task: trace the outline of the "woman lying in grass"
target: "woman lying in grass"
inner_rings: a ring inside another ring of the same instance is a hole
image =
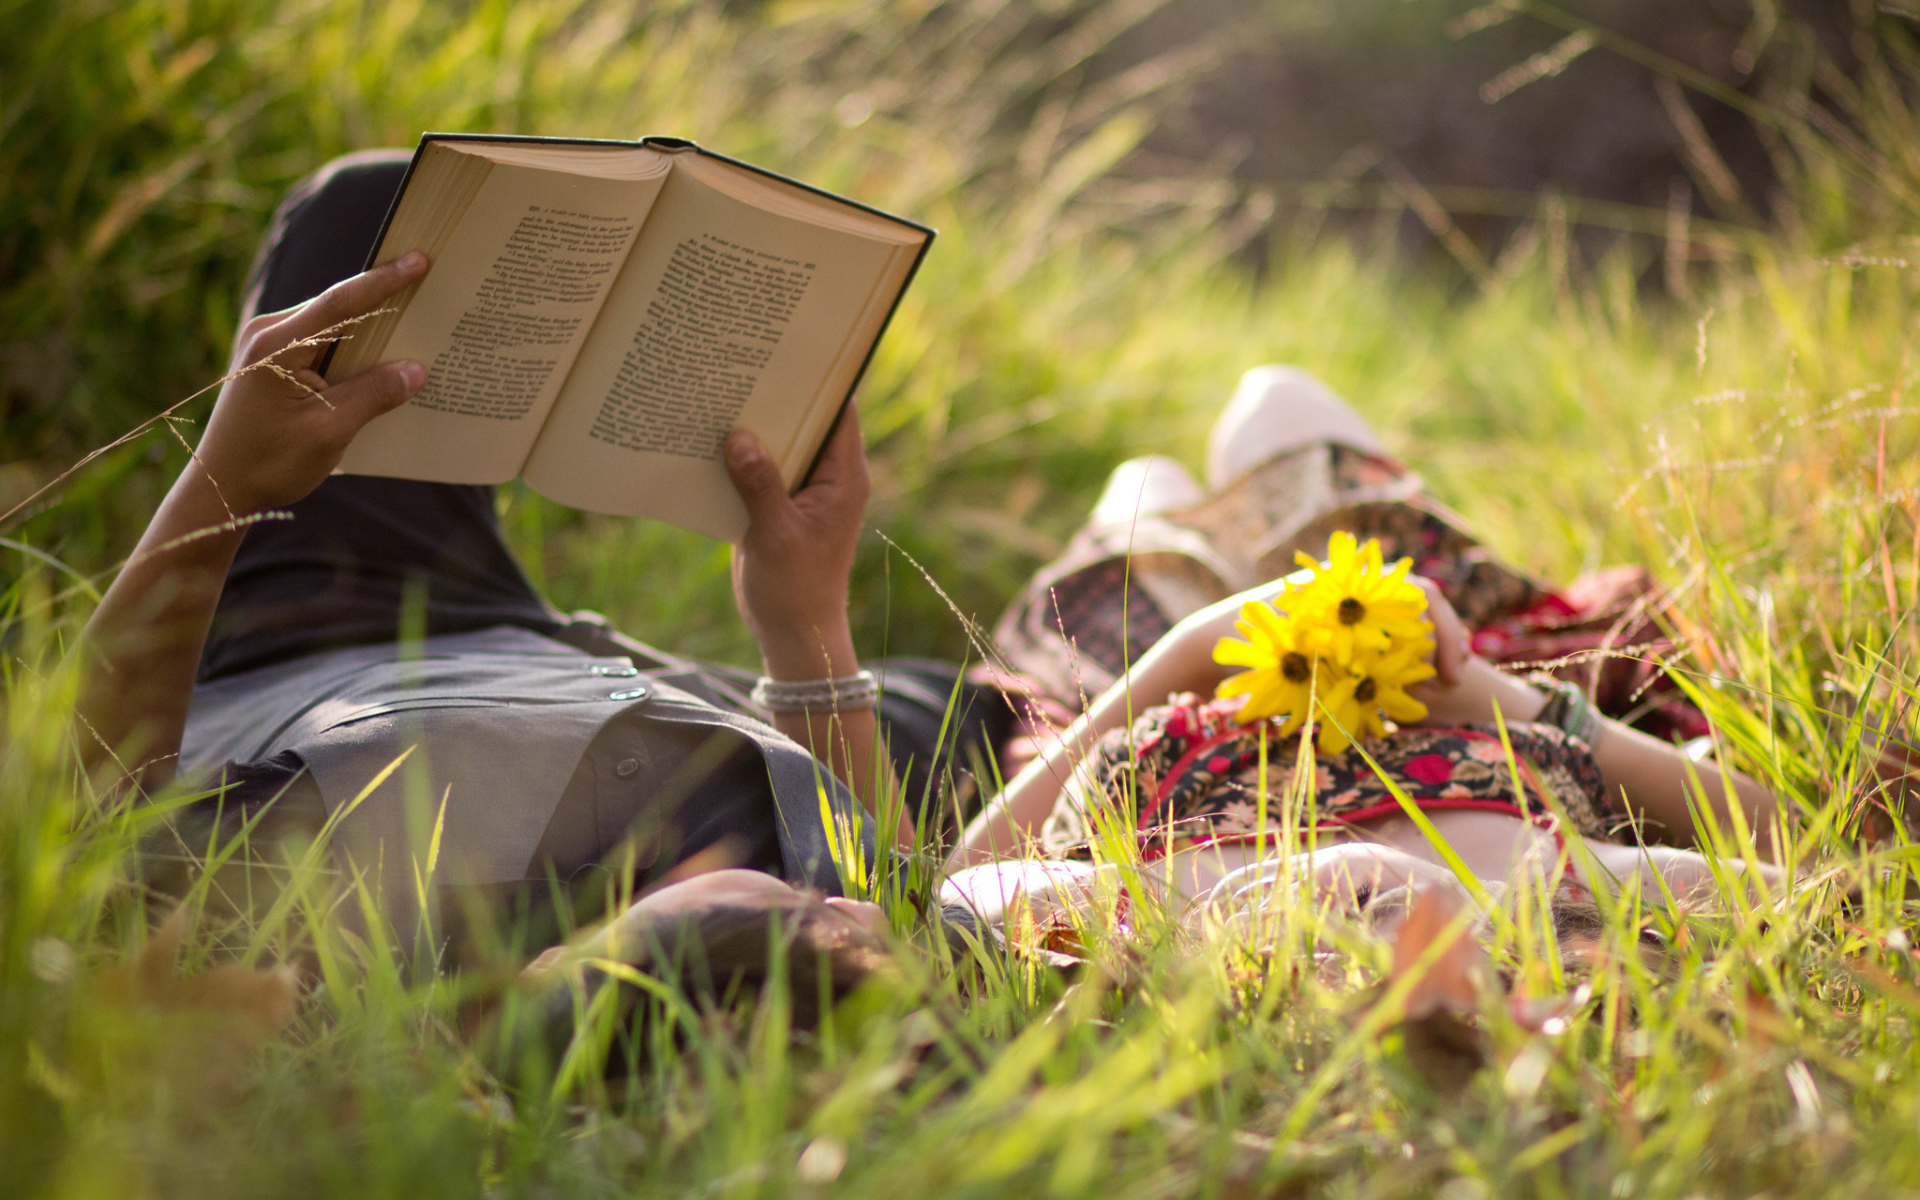
[[[1250,899],[1311,833],[1321,848],[1294,873],[1348,899],[1453,876],[1453,869],[1400,801],[1410,801],[1474,877],[1497,886],[1532,871],[1574,900],[1639,879],[1649,893],[1692,894],[1711,885],[1719,866],[1696,850],[1642,843],[1638,831],[1703,845],[1689,801],[1692,788],[1732,843],[1746,829],[1759,858],[1774,858],[1777,808],[1767,789],[1597,712],[1580,688],[1560,682],[1541,687],[1500,670],[1473,652],[1471,636],[1441,586],[1383,565],[1376,545],[1336,532],[1331,563],[1305,592],[1276,581],[1204,606],[1174,624],[1037,756],[971,826],[950,860],[946,896],[996,920],[1017,897],[1049,909],[1095,875],[1093,846],[1107,862],[1128,856],[1111,839],[1127,839],[1176,901]],[[1358,418],[1331,396],[1272,387],[1225,418],[1228,443],[1258,454],[1262,429],[1357,437]],[[1155,463],[1117,471],[1115,486],[1133,490],[1134,511],[1198,491]],[[1166,577],[1196,570],[1168,559],[1179,547],[1163,544],[1159,558],[1136,558],[1140,591],[1161,601],[1175,592]],[[1267,606],[1315,606],[1322,620],[1310,631]],[[1310,732],[1317,744],[1310,781],[1298,768],[1299,744]],[[1265,678],[1247,674],[1215,693],[1242,666],[1264,665]],[[1110,609],[1134,617],[1130,601]],[[1759,867],[1769,885],[1779,871]]]

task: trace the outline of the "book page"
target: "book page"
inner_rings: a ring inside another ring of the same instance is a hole
[[[394,328],[381,356],[386,360],[412,358],[428,365],[428,382],[407,404],[370,422],[348,450],[339,471],[459,483],[501,483],[517,476],[664,179],[596,179],[517,165],[495,164]]]
[[[752,428],[776,456],[792,446],[803,427],[830,421],[851,383],[851,371],[831,386],[857,324],[873,319],[873,294],[892,278],[889,303],[905,273],[892,267],[902,247],[792,216],[774,215],[714,188],[677,166],[664,188],[526,465],[528,484],[561,503],[597,511],[647,515],[731,541],[744,532],[747,514],[721,464],[721,445],[731,428]],[[781,462],[790,486],[808,464]]]
[[[421,148],[373,261],[376,265],[390,262],[415,249],[427,253],[430,262],[440,261],[448,241],[459,227],[459,220],[491,174],[493,164],[484,157],[466,154],[458,147],[442,141],[429,141]],[[421,285],[417,282],[362,321],[333,349],[325,375],[329,383],[338,383],[385,360],[386,343]]]

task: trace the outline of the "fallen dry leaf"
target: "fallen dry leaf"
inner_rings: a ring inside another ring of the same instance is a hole
[[[1452,939],[1408,994],[1405,1017],[1395,1029],[1402,1037],[1406,1060],[1435,1093],[1444,1096],[1457,1094],[1488,1061],[1485,1033],[1465,1017],[1477,1012],[1480,992],[1488,975],[1485,951],[1462,927],[1450,928],[1461,911],[1461,901],[1449,890],[1426,888],[1415,892],[1408,914],[1398,932],[1393,949],[1392,980],[1403,979],[1438,938]]]
[[[1478,943],[1462,929],[1448,929],[1462,910],[1462,902],[1451,890],[1431,887],[1417,890],[1397,934],[1393,950],[1391,977],[1395,982],[1405,977],[1439,937],[1451,937],[1451,941],[1407,996],[1406,1011],[1408,1018],[1422,1017],[1442,1008],[1462,1013],[1477,1011],[1479,994],[1487,975],[1487,956]]]
[[[297,978],[291,967],[257,970],[226,964],[186,977],[175,975],[174,960],[188,930],[185,912],[178,909],[158,927],[128,965],[103,972],[101,982],[102,995],[111,1002],[134,1008],[148,1008],[171,1014],[208,1017],[207,1034],[249,1049],[261,1044],[293,1019],[297,998]]]

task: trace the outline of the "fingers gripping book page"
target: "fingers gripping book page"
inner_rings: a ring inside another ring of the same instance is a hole
[[[731,428],[750,427],[780,461],[804,425],[822,426],[821,406],[837,408],[853,381],[844,348],[863,319],[874,325],[872,295],[885,278],[898,287],[897,247],[753,207],[677,170],[670,176],[526,465],[527,483],[558,502],[595,511],[647,515],[731,541],[743,534],[748,519],[721,462],[721,446]],[[807,463],[782,461],[790,486]]]
[[[396,326],[382,358],[419,360],[429,368],[426,385],[409,402],[371,422],[356,439],[339,467],[345,473],[392,475],[440,482],[482,484],[505,482],[518,475],[663,180],[611,180],[496,164]]]

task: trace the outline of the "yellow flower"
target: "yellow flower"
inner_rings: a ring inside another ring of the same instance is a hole
[[[1352,663],[1357,652],[1388,652],[1395,639],[1419,639],[1432,631],[1432,625],[1420,618],[1426,607],[1426,594],[1407,580],[1412,560],[1403,558],[1389,570],[1384,566],[1377,538],[1360,547],[1351,533],[1340,530],[1329,541],[1330,562],[1322,566],[1301,552],[1295,557],[1303,565],[1315,569],[1314,579],[1299,588],[1292,609],[1300,629],[1299,639],[1304,651],[1320,653],[1342,668]]]
[[[1434,648],[1431,624],[1423,619],[1426,594],[1406,579],[1411,563],[1405,559],[1386,569],[1377,539],[1360,546],[1351,533],[1339,532],[1330,539],[1330,562],[1322,567],[1300,554],[1298,558],[1314,571],[1309,582],[1289,587],[1277,600],[1287,611],[1265,602],[1244,603],[1235,627],[1245,640],[1223,637],[1214,648],[1215,662],[1248,669],[1220,683],[1215,693],[1222,698],[1245,697],[1234,719],[1241,724],[1283,717],[1282,735],[1299,730],[1315,706],[1318,751],[1337,754],[1357,739],[1385,734],[1388,720],[1407,722],[1424,719],[1427,708],[1405,692],[1407,686],[1436,674],[1425,660]]]
[[[1425,719],[1428,709],[1404,690],[1406,686],[1435,675],[1435,669],[1424,660],[1435,644],[1425,637],[1401,643],[1385,654],[1363,653],[1357,655],[1348,672],[1320,697],[1325,713],[1320,723],[1317,741],[1320,752],[1326,755],[1343,751],[1355,739],[1381,736],[1386,732],[1385,717],[1401,723]]]
[[[1214,650],[1214,660],[1223,665],[1249,667],[1219,684],[1215,694],[1222,698],[1247,697],[1234,718],[1240,724],[1284,714],[1289,718],[1280,732],[1290,733],[1305,722],[1311,692],[1323,693],[1335,680],[1325,661],[1301,650],[1298,640],[1300,623],[1278,612],[1271,603],[1252,601],[1243,604],[1236,628],[1245,639],[1221,638]]]

